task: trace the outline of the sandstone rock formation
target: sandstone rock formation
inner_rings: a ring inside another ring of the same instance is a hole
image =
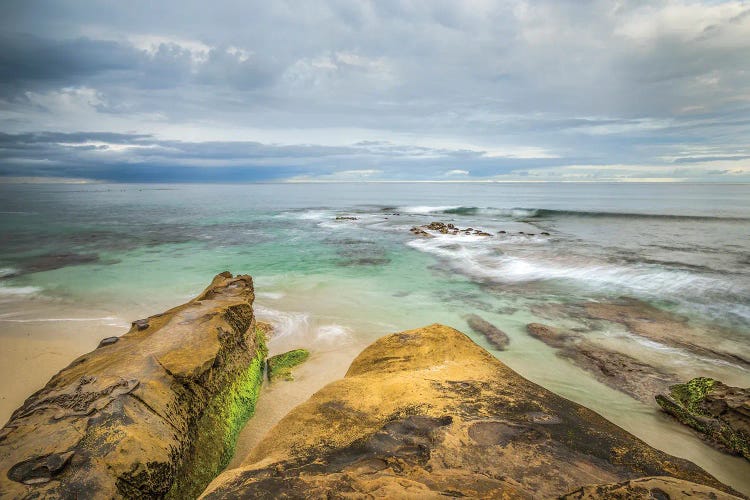
[[[699,432],[704,438],[718,448],[744,457],[750,461],[750,388],[740,388],[728,386],[718,381],[700,376],[684,384],[671,385],[669,395],[659,395],[655,398],[664,411],[672,415],[678,420]]]
[[[671,477],[645,477],[619,483],[587,486],[565,495],[560,498],[566,500],[580,499],[585,500],[601,499],[618,500],[666,500],[675,499],[726,500],[738,498],[714,488]]]
[[[676,380],[673,375],[667,373],[653,366],[640,361],[628,355],[603,348],[574,332],[565,332],[550,326],[537,323],[527,324],[527,331],[534,337],[559,350],[558,355],[570,360],[578,366],[591,373],[600,381],[613,388],[619,390],[644,403],[653,404],[653,398]]]
[[[312,498],[331,497],[438,498],[461,496],[492,498],[552,498],[593,483],[615,483],[647,476],[670,476],[731,493],[731,489],[689,461],[660,452],[590,410],[554,394],[521,377],[461,333],[449,327],[435,325],[382,337],[358,355],[343,379],[328,385],[289,413],[246,458],[242,467],[224,472],[204,491],[204,498]]]
[[[251,277],[221,273],[201,295],[183,305],[135,323],[129,332],[114,342],[109,340],[93,351],[76,359],[23,404],[0,431],[0,498],[114,498],[195,497],[231,458],[236,434],[254,408],[266,351],[262,335],[256,335],[252,304],[254,297]]]

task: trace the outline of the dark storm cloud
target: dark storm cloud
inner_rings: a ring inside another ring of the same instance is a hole
[[[171,180],[184,167],[185,176],[214,167],[210,175],[293,177],[443,178],[457,175],[475,178],[515,175],[567,178],[601,177],[618,170],[617,177],[699,177],[711,170],[732,179],[747,178],[750,129],[750,7],[747,1],[709,2],[678,0],[651,2],[507,0],[469,2],[404,0],[287,2],[199,1],[130,2],[24,1],[7,0],[0,18],[0,126],[1,167],[4,175],[72,175],[96,178],[158,178],[159,168]]]

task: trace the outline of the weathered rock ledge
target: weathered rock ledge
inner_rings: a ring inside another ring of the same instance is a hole
[[[670,498],[656,495],[661,490],[695,492],[695,498],[729,498],[736,493],[691,462],[658,451],[590,410],[554,394],[526,380],[457,331],[439,324],[383,337],[362,352],[351,365],[345,378],[328,385],[289,413],[246,458],[242,467],[224,472],[204,491],[204,498],[358,498],[363,497],[408,498],[478,497],[489,498],[550,498],[570,493],[571,498]]]
[[[656,395],[656,400],[663,410],[673,416],[682,423],[694,429],[704,438],[716,447],[724,451],[742,456],[750,461],[750,388],[741,388],[728,386],[718,381],[704,377],[698,377],[684,384],[677,384],[670,387],[669,394]]]
[[[252,304],[254,298],[252,278],[222,273],[196,299],[159,315],[135,322],[128,334],[105,341],[97,349],[76,359],[23,404],[0,431],[0,498],[126,498],[196,497],[232,456],[236,434],[252,412],[260,383],[266,350],[262,333],[256,333]]]

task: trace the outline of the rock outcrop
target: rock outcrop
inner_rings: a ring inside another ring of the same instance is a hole
[[[694,429],[704,438],[719,449],[742,456],[750,461],[750,388],[740,388],[728,386],[718,381],[700,376],[684,384],[671,385],[668,395],[660,394],[655,398],[664,411],[672,415],[680,422]]]
[[[256,333],[252,304],[254,298],[252,278],[222,273],[194,300],[168,311],[134,323],[130,331],[115,342],[110,338],[93,351],[76,359],[23,404],[0,431],[0,498],[125,498],[196,497],[232,456],[236,434],[252,412],[262,378],[262,367],[266,352],[263,336]]]
[[[240,468],[225,471],[204,491],[204,498],[321,498],[331,493],[336,497],[437,498],[462,496],[492,498],[553,498],[593,483],[617,483],[647,476],[667,476],[704,485],[730,494],[735,492],[694,464],[658,451],[590,410],[554,394],[521,377],[461,333],[449,327],[435,325],[385,336],[364,350],[352,364],[344,378],[325,387],[282,419],[250,453]]]
[[[623,353],[608,350],[586,339],[581,335],[574,332],[564,331],[540,323],[532,323],[527,325],[527,330],[532,336],[557,349],[557,355],[570,360],[576,365],[592,374],[601,382],[615,389],[619,390],[644,403],[653,405],[654,397],[676,381],[674,376]]]

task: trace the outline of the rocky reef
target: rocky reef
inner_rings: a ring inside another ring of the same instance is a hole
[[[267,371],[269,381],[280,379],[289,381],[294,379],[292,372],[293,368],[307,360],[310,354],[308,350],[304,349],[295,349],[281,354],[270,357],[267,362]]]
[[[728,386],[718,381],[704,377],[700,377],[683,384],[677,384],[670,387],[669,393],[656,396],[657,401],[664,411],[670,414],[682,423],[694,429],[704,438],[719,449],[742,456],[750,461],[750,389]]]
[[[209,485],[203,496],[209,499],[238,498],[293,498],[342,497],[429,498],[465,496],[487,498],[549,498],[570,494],[570,498],[631,498],[671,498],[659,491],[701,491],[697,498],[727,498],[735,492],[692,463],[657,450],[588,409],[556,395],[523,378],[458,331],[440,324],[385,336],[364,350],[352,363],[344,379],[329,384],[283,418],[250,453],[241,467],[224,472]]]
[[[23,404],[0,431],[0,497],[5,498],[188,498],[197,496],[231,458],[237,433],[253,411],[262,378],[263,362],[267,353],[262,332],[256,330],[252,304],[254,297],[252,278],[222,273],[198,297],[174,309],[133,323],[133,327],[123,337],[106,339],[97,349],[76,359]]]
[[[575,364],[595,376],[598,380],[615,389],[619,390],[644,403],[653,404],[655,396],[676,381],[674,376],[625,354],[604,348],[588,340],[577,332],[565,331],[539,323],[532,323],[527,325],[527,330],[529,334],[556,349],[559,356],[569,359]]]

